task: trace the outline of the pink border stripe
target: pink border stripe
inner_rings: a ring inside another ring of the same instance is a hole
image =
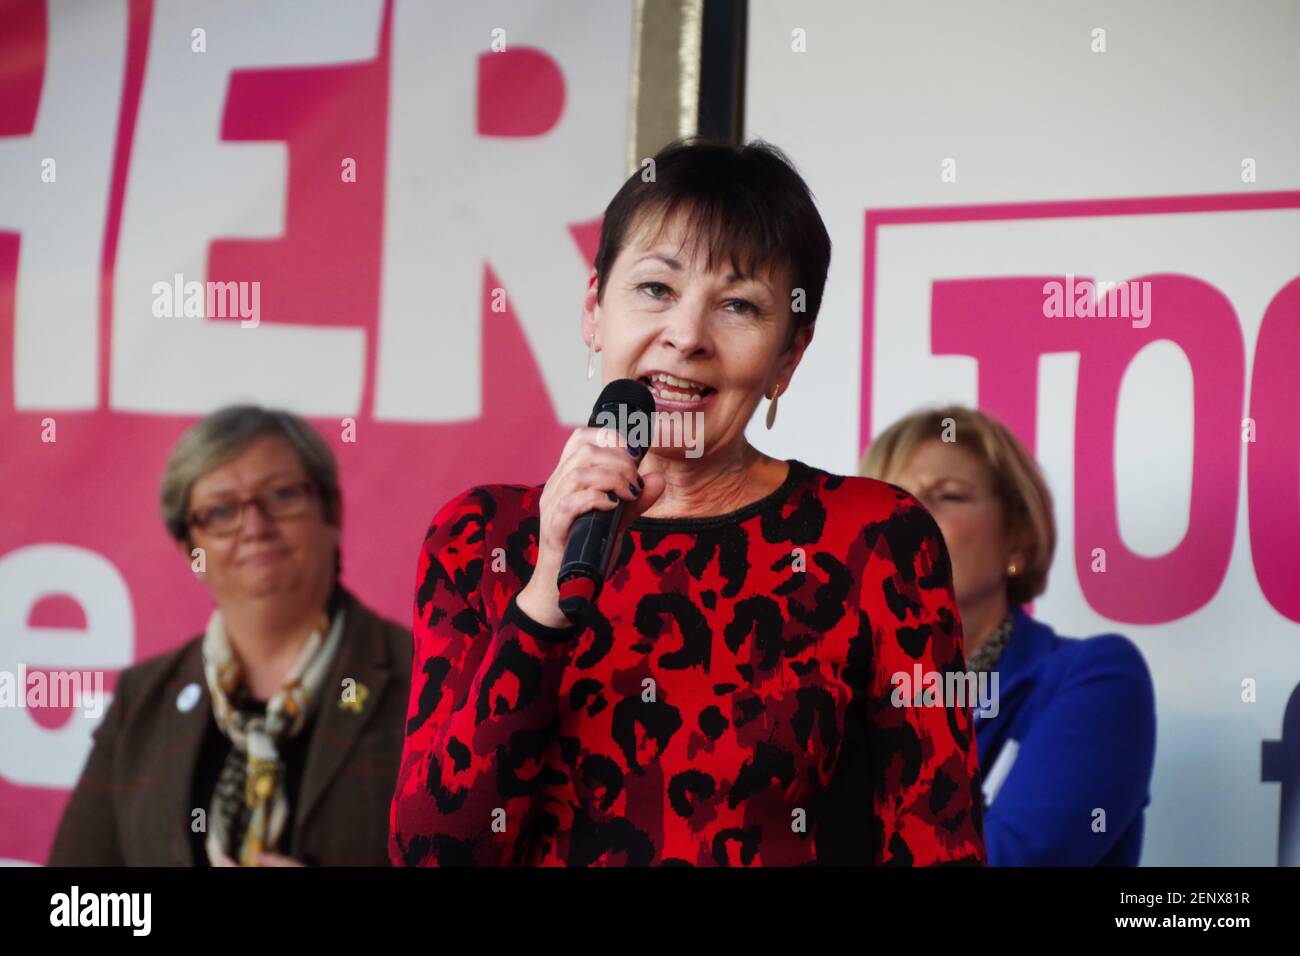
[[[1280,192],[1072,200],[956,206],[914,207],[868,210],[864,214],[865,236],[863,291],[862,361],[862,386],[860,403],[859,458],[867,446],[871,432],[871,385],[874,367],[873,333],[874,329],[874,294],[878,229],[883,226],[1008,220],[1246,211],[1300,208],[1300,191]]]

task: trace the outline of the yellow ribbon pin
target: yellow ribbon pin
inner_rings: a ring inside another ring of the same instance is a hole
[[[365,684],[358,681],[351,688],[346,688],[339,702],[340,709],[347,710],[360,714],[369,695],[369,691]]]

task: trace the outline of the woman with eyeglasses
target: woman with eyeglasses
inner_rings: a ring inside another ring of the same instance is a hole
[[[334,456],[317,431],[292,413],[236,405],[216,412],[190,428],[174,447],[162,481],[162,513],[169,534],[216,604],[204,631],[177,649],[125,670],[53,843],[50,865],[386,865],[388,803],[401,754],[412,652],[410,632],[373,614],[340,584],[341,495]]]

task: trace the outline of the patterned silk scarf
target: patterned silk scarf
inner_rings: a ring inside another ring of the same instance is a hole
[[[275,850],[283,832],[289,811],[279,746],[303,730],[312,703],[320,691],[342,638],[343,610],[335,612],[332,623],[324,613],[279,690],[268,700],[264,714],[240,709],[236,702],[242,694],[243,670],[230,645],[219,609],[211,615],[202,646],[205,675],[216,723],[232,745],[214,791],[208,813],[206,849],[209,860],[214,865],[223,855],[244,866],[256,866],[258,853]]]

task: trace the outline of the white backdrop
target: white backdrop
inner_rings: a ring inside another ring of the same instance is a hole
[[[873,302],[865,301],[867,211],[1153,197],[1243,196],[1300,189],[1300,3],[967,3],[751,0],[745,131],[785,148],[815,191],[835,244],[829,285],[816,339],[792,384],[768,450],[851,470],[857,466],[862,316],[874,314],[870,435],[919,405],[948,400],[977,402],[978,372],[974,358],[931,354],[931,280],[1003,276],[1086,275],[1117,280],[1155,273],[1186,275],[1211,284],[1227,297],[1241,322],[1247,390],[1260,320],[1273,296],[1300,273],[1300,215],[1295,208],[1169,215],[1081,216],[881,227],[875,252]],[[1261,779],[1262,743],[1281,737],[1284,706],[1300,678],[1300,628],[1263,598],[1251,558],[1243,460],[1228,570],[1207,604],[1173,621],[1144,626],[1108,619],[1087,602],[1075,560],[1075,432],[1078,354],[1062,351],[1042,356],[1036,395],[1036,448],[1054,494],[1060,539],[1049,588],[1034,614],[1069,636],[1116,630],[1138,642],[1154,674],[1159,719],[1156,762],[1142,864],[1276,865],[1281,786]],[[1125,372],[1115,435],[1116,510],[1124,543],[1142,556],[1157,557],[1177,545],[1189,526],[1193,370],[1177,345],[1156,340],[1141,350]],[[833,431],[807,428],[825,406],[849,410]],[[1256,182],[1242,182],[1245,158],[1255,160]],[[1256,682],[1256,702],[1242,701],[1246,679]],[[1098,27],[1105,31],[1105,52],[1094,52]],[[1154,330],[1183,316],[1157,314]]]
[[[578,318],[602,209],[624,178],[633,13],[632,0],[509,0],[443,5],[414,0],[51,2],[9,5],[0,34],[0,280],[0,486],[0,669],[70,667],[119,668],[177,646],[202,627],[211,605],[157,522],[157,481],[169,446],[197,415],[229,400],[282,403],[312,418],[337,450],[347,502],[344,581],[387,616],[408,621],[418,540],[437,506],[474,483],[545,480],[570,428],[584,420],[599,383],[586,381]],[[919,404],[1014,387],[962,355],[936,354],[936,282],[1073,273],[1117,280],[1152,274],[1191,277],[1230,302],[1240,349],[1191,361],[1163,333],[1185,334],[1191,317],[1158,313],[1114,400],[1116,520],[1137,572],[1203,526],[1223,534],[1223,569],[1191,567],[1185,585],[1210,590],[1201,606],[1172,615],[1183,581],[1147,591],[1118,572],[1104,586],[1076,570],[1075,492],[1099,484],[1076,455],[1080,364],[1098,365],[1091,348],[1034,350],[1016,336],[988,336],[1039,374],[1016,413],[1024,417],[1055,494],[1061,537],[1050,588],[1035,612],[1067,635],[1118,629],[1139,643],[1156,677],[1160,723],[1145,864],[1272,864],[1277,860],[1281,785],[1262,779],[1263,744],[1283,738],[1283,709],[1300,679],[1300,613],[1261,588],[1251,547],[1294,554],[1287,540],[1251,541],[1244,443],[1232,486],[1213,490],[1210,513],[1193,505],[1194,387],[1228,389],[1218,419],[1244,415],[1262,317],[1300,270],[1299,3],[1129,4],[750,2],[746,129],[785,148],[813,187],[835,246],[819,330],[770,434],[756,418],[752,439],[765,451],[852,473],[866,434]],[[0,711],[0,860],[42,861],[95,724],[77,716]],[[261,282],[263,323],[251,331],[209,318],[176,323],[150,314],[152,284],[181,272],[190,280]],[[1300,703],[1280,758],[1300,795]],[[1170,620],[1138,625],[1108,610],[1137,596]],[[58,182],[41,180],[43,158],[58,158]],[[497,27],[510,36],[505,57],[490,48]],[[1295,524],[1300,488],[1279,512]],[[58,421],[58,443],[42,441],[47,418]],[[1242,702],[1242,681],[1256,681],[1256,702]],[[190,41],[195,26],[208,30],[204,53]],[[1068,216],[1041,203],[1081,201]],[[506,312],[490,308],[496,289],[508,292]],[[1124,214],[1097,201],[1134,198]]]

